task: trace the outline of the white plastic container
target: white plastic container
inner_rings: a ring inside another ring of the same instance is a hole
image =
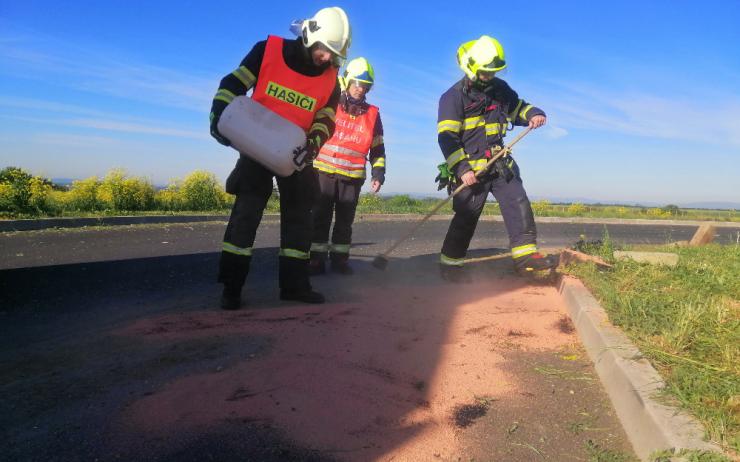
[[[265,107],[247,96],[238,96],[225,108],[218,122],[218,131],[229,140],[234,148],[244,155],[256,161],[277,175],[284,177],[289,176],[297,170],[299,166],[296,160],[296,152],[301,150],[306,144],[306,135],[302,128]]]

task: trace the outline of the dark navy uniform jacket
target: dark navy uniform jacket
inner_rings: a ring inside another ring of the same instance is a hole
[[[470,170],[476,172],[484,168],[492,147],[503,145],[503,138],[510,126],[517,125],[525,126],[533,116],[545,114],[542,110],[519,98],[518,94],[503,80],[495,77],[485,89],[480,88],[465,77],[450,88],[440,98],[438,112],[438,142],[450,170],[458,177]]]

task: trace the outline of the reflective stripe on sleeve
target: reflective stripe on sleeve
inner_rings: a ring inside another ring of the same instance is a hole
[[[462,147],[452,153],[446,160],[448,167],[450,168],[454,167],[454,166],[465,158],[466,158],[466,155]]]
[[[235,76],[249,89],[254,85],[256,81],[256,77],[254,75],[249,69],[244,66],[240,66],[240,67],[231,73]]]
[[[462,124],[460,121],[450,120],[443,120],[438,122],[437,127],[438,133],[442,133],[446,131],[457,133],[461,130]]]

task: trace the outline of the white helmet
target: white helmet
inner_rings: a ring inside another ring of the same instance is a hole
[[[339,7],[330,7],[319,10],[311,19],[304,20],[301,28],[302,42],[304,46],[308,48],[318,42],[325,46],[339,58],[345,59],[351,42],[351,30],[347,16],[343,9]]]

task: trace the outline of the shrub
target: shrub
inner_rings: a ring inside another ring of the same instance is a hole
[[[568,208],[567,210],[568,214],[578,216],[583,215],[586,211],[586,207],[581,203],[572,203]]]
[[[533,201],[531,205],[534,214],[540,216],[545,216],[549,209],[551,205],[550,201],[546,200]]]
[[[98,190],[100,186],[100,180],[95,176],[82,180],[78,180],[74,181],[67,195],[65,202],[72,210],[83,211],[94,211],[103,209],[103,203],[98,197]]]
[[[181,184],[180,180],[171,180],[167,188],[160,190],[155,193],[154,200],[156,209],[167,211],[176,211],[184,209],[180,194]]]
[[[98,198],[106,204],[107,208],[118,211],[134,211],[147,210],[151,209],[154,203],[154,188],[148,180],[142,177],[138,178],[127,177],[126,171],[120,169],[114,169],[107,174],[100,185],[98,192]]]
[[[657,217],[665,217],[670,216],[670,212],[666,212],[662,210],[664,209],[658,208],[649,208],[646,212],[648,216]]]
[[[395,207],[404,209],[415,208],[423,205],[421,200],[414,199],[407,195],[397,195],[390,198],[387,202],[391,207]]]
[[[200,170],[196,170],[190,174],[184,179],[178,193],[185,210],[211,210],[223,208],[226,204],[224,191],[214,174]]]
[[[32,175],[22,169],[15,167],[7,167],[0,171],[0,211],[16,214],[20,213],[25,214],[38,214],[47,210],[47,199],[52,189],[52,184],[48,179]]]
[[[8,183],[4,183],[0,182],[0,212],[12,212],[14,209],[14,192],[12,186]]]
[[[33,208],[36,213],[49,211],[50,207],[49,197],[53,189],[51,184],[49,181],[39,177],[32,177],[29,182],[29,205]]]
[[[374,212],[379,211],[382,207],[382,199],[376,194],[369,193],[365,193],[360,195],[358,203],[358,209],[362,210],[366,212]]]
[[[30,189],[30,182],[33,176],[21,169],[16,167],[8,167],[0,171],[0,184],[6,185],[3,188],[3,211],[18,213],[28,213],[32,211],[30,203],[31,192]]]
[[[673,204],[669,204],[661,208],[661,210],[667,215],[672,215],[674,216],[679,214],[680,210],[678,206]]]

